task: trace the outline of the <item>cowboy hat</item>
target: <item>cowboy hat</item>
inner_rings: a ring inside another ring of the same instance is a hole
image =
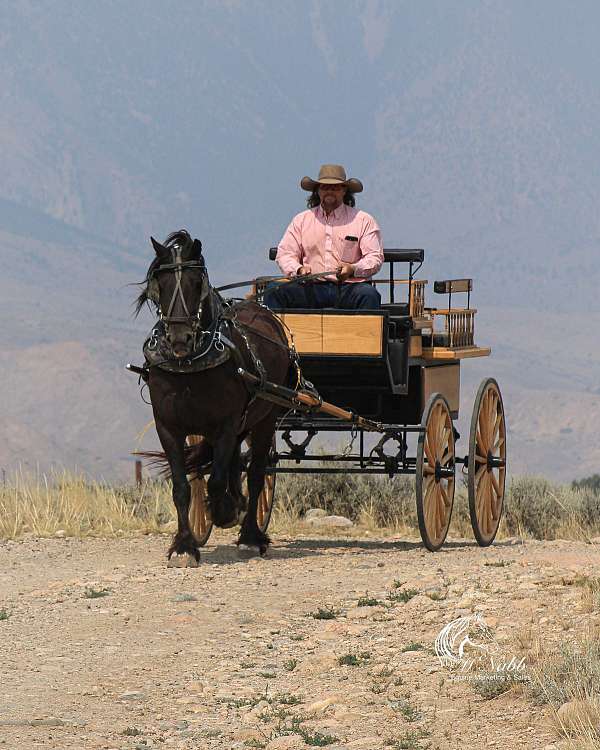
[[[306,191],[314,191],[318,189],[319,184],[345,184],[348,190],[353,193],[357,193],[363,191],[363,186],[359,179],[353,178],[347,179],[344,167],[340,165],[326,164],[321,166],[317,180],[314,180],[307,176],[302,178],[300,185]]]

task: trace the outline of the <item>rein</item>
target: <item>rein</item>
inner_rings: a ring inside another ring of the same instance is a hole
[[[252,286],[258,283],[264,284],[274,281],[284,281],[288,283],[303,283],[327,276],[336,275],[337,270],[329,270],[322,272],[300,276],[290,277],[282,275],[267,277],[259,277],[252,279],[216,287],[216,291],[223,291],[248,286]]]

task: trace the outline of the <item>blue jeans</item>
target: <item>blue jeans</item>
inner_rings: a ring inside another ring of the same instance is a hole
[[[320,309],[324,308],[353,309],[380,309],[381,299],[379,292],[369,282],[347,283],[339,284],[335,282],[309,282],[305,283],[284,283],[274,284],[265,291],[264,302],[267,307],[277,310],[284,309]]]

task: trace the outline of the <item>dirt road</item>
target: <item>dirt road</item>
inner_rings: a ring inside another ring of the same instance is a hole
[[[321,745],[333,748],[531,748],[562,747],[551,725],[550,711],[533,704],[519,687],[490,701],[482,698],[468,681],[453,680],[432,649],[441,627],[460,616],[480,611],[506,650],[522,653],[539,633],[556,644],[598,625],[598,615],[585,610],[578,588],[569,584],[577,573],[600,575],[600,547],[570,542],[505,542],[483,551],[469,542],[451,541],[439,554],[426,553],[416,541],[318,538],[308,530],[304,538],[277,539],[266,559],[242,557],[231,543],[234,534],[223,531],[204,549],[199,569],[166,569],[164,557],[168,537],[137,537],[120,540],[61,539],[0,542],[0,745],[10,748],[228,748],[302,748]]]

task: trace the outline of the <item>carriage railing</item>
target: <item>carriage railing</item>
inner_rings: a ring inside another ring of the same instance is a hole
[[[448,308],[425,308],[425,314],[431,317],[432,325],[432,345],[435,345],[437,338],[441,335],[443,339],[443,345],[449,348],[474,347],[474,321],[477,310],[470,307],[470,294],[473,288],[472,279],[450,279],[434,282],[434,293],[448,295]],[[452,295],[459,293],[467,294],[466,304],[464,308],[452,306]],[[436,330],[436,319],[442,318],[444,322],[444,329],[442,334]]]
[[[420,319],[425,317],[425,287],[428,281],[424,279],[397,279],[391,280],[383,278],[375,278],[372,282],[378,286],[395,286],[408,285],[408,313],[411,317]],[[395,295],[389,292],[389,301],[392,305],[396,303]]]
[[[435,341],[436,332],[435,325],[435,318],[444,318],[444,344],[450,348],[458,348],[474,346],[474,321],[476,309],[471,308],[469,309],[431,309],[430,312],[433,322],[433,336]]]

